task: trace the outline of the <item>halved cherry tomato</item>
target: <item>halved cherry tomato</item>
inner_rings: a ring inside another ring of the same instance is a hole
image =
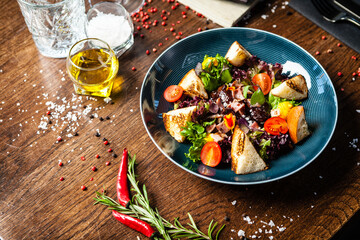
[[[222,156],[222,152],[220,147],[218,143],[216,142],[207,142],[203,147],[201,151],[200,158],[203,164],[208,165],[206,166],[214,167],[218,165],[221,161]]]
[[[285,134],[287,131],[288,133],[288,127],[287,123],[283,118],[277,117],[271,117],[273,118],[269,118],[266,122],[265,120],[264,127],[265,131],[273,135],[279,135],[280,133]]]
[[[257,74],[253,77],[252,82],[257,86],[254,86],[254,89],[257,90],[258,88],[259,85],[264,95],[266,95],[270,92],[272,84],[272,81],[270,77],[267,73],[260,73],[258,74]]]
[[[181,97],[183,93],[183,88],[177,85],[170,85],[164,92],[164,98],[169,102],[174,102],[178,101]]]

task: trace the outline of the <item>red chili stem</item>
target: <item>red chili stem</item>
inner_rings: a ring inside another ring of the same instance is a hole
[[[123,151],[122,159],[121,162],[118,174],[117,183],[117,194],[118,200],[121,205],[125,207],[128,207],[130,202],[130,196],[129,192],[127,175],[128,165],[128,152],[126,148]]]
[[[123,214],[120,213],[114,210],[113,209],[112,213],[115,218],[122,223],[127,226],[141,233],[150,238],[154,236],[155,234],[155,230],[147,223],[139,219]]]

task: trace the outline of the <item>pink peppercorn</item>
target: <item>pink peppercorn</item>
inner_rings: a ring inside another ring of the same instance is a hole
[[[160,42],[158,45],[158,46],[162,46],[164,44]]]
[[[165,21],[166,19],[167,21],[167,17],[165,15],[162,19]]]
[[[58,180],[63,181],[64,179],[64,177],[60,177],[60,179]]]
[[[198,28],[197,31],[200,32],[203,30],[200,28]]]
[[[110,165],[110,161],[107,161],[106,164],[106,166],[109,166]]]
[[[340,43],[337,44],[338,47],[342,47],[342,44]]]
[[[182,32],[178,32],[179,36],[180,35],[184,34]]]
[[[90,178],[90,181],[93,181],[93,178]]]
[[[166,37],[165,40],[168,40],[170,38]]]
[[[175,30],[172,26],[170,29],[171,32],[174,32]]]
[[[46,114],[48,115],[51,115],[51,112],[49,111],[48,110]]]
[[[155,48],[153,48],[153,52],[157,52],[157,49]]]
[[[57,139],[58,142],[62,141],[62,139],[63,138],[59,137]]]
[[[85,191],[87,189],[86,186],[82,185],[81,188],[81,190]]]
[[[171,6],[171,9],[174,10],[176,9],[176,6],[172,5],[174,6]]]
[[[85,159],[85,157],[83,156],[81,156],[81,160],[84,161]]]
[[[99,159],[97,158],[100,158],[100,156],[101,155],[97,154],[96,153],[95,158]]]
[[[140,37],[143,38],[144,38],[144,34],[140,34]]]
[[[327,37],[323,35],[321,38],[323,40],[327,39],[325,38]]]
[[[317,50],[315,54],[317,55],[320,55],[320,52],[318,51]]]
[[[354,71],[352,74],[352,76],[356,76],[357,75]]]
[[[352,56],[350,57],[354,60],[357,60],[357,57],[356,56]]]
[[[166,24],[167,23],[163,21],[162,24],[162,26],[165,26]]]
[[[188,10],[189,10],[189,6],[185,6],[185,9]]]
[[[134,67],[132,67],[132,71],[136,71],[136,68]]]
[[[146,54],[149,55],[150,53],[150,51],[148,50],[146,50]]]
[[[109,143],[107,140],[103,142],[105,144],[103,145],[108,145]]]
[[[182,37],[179,36],[174,37],[178,40]]]
[[[91,170],[95,172],[97,169],[94,165],[91,169]]]
[[[183,15],[182,18],[184,18],[184,19],[188,17],[185,15]]]
[[[340,72],[337,73],[338,76],[342,76],[342,73]]]
[[[114,151],[110,148],[106,151],[110,152]]]
[[[62,164],[64,163],[60,162],[58,164],[60,167],[64,165]]]
[[[139,26],[137,26],[137,30],[141,30],[141,27]]]

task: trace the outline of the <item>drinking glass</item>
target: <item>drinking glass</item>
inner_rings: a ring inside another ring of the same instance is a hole
[[[114,80],[117,74],[119,66],[118,60],[115,55],[115,54],[108,44],[102,40],[94,38],[88,38],[79,41],[72,46],[69,52],[66,63],[67,71],[73,83],[75,91],[78,94],[95,96],[106,97],[110,96]]]
[[[86,18],[84,0],[17,0],[29,30],[38,49],[42,55],[55,58],[61,58],[66,57],[71,46],[76,42],[85,37],[84,29],[84,25]]]

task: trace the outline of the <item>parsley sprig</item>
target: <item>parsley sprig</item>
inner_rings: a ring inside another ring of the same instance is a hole
[[[135,172],[136,154],[132,158],[129,153],[128,172],[128,178],[131,185],[131,190],[135,193],[130,204],[129,208],[125,208],[113,199],[109,197],[105,193],[96,192],[95,203],[93,204],[101,204],[109,207],[110,210],[114,210],[127,215],[138,218],[149,223],[157,229],[161,237],[155,237],[156,240],[163,239],[167,240],[184,238],[189,239],[196,239],[211,240],[218,239],[219,234],[226,225],[223,225],[215,232],[218,223],[212,220],[209,224],[207,234],[200,231],[190,213],[188,213],[188,216],[190,223],[187,223],[188,228],[180,223],[177,217],[174,219],[173,223],[163,218],[160,214],[157,209],[150,206],[150,202],[148,198],[148,193],[144,184],[141,189],[138,180],[137,182]]]

